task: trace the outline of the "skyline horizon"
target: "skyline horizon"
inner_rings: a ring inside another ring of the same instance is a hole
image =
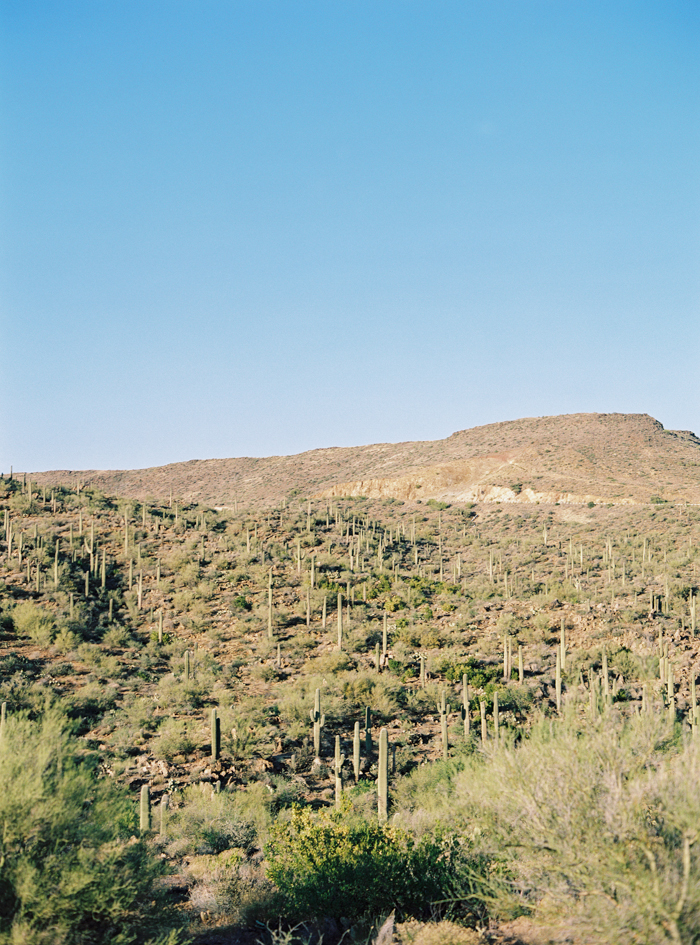
[[[667,426],[659,419],[646,412],[596,411],[580,411],[572,413],[517,417],[469,427],[462,427],[444,436],[419,439],[370,441],[338,445],[320,445],[290,453],[240,454],[224,456],[193,456],[183,459],[139,467],[58,467],[42,469],[25,469],[10,467],[14,475],[44,474],[59,472],[75,473],[84,472],[132,472],[145,471],[202,462],[202,463],[249,459],[260,460],[279,458],[290,458],[323,451],[364,449],[372,446],[422,444],[442,442],[460,434],[492,427],[505,426],[521,422],[581,417],[614,417],[647,418],[659,424],[664,432],[687,434],[699,439],[700,437],[694,430]],[[0,469],[3,476],[8,472]]]

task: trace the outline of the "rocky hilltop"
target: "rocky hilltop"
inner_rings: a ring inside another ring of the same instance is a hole
[[[620,505],[646,503],[654,499],[700,504],[700,439],[692,432],[665,430],[660,422],[645,414],[602,414],[592,413],[521,419],[461,430],[444,439],[313,450],[290,456],[197,460],[138,470],[60,470],[30,474],[40,484],[83,482],[112,493],[140,499],[172,497],[219,506],[276,504],[292,492],[321,497],[346,496],[391,497],[405,501],[489,502],[586,504],[590,502]]]

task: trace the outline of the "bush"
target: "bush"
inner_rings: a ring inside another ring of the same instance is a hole
[[[271,827],[271,835],[265,849],[268,860],[267,874],[280,890],[282,914],[291,920],[327,917],[342,918],[354,921],[396,911],[399,916],[418,917],[430,915],[435,904],[449,897],[456,863],[461,851],[456,841],[438,831],[417,841],[406,830],[373,822],[349,823],[342,813],[322,813],[316,816],[308,809],[294,808],[289,820],[279,820]]]
[[[678,751],[666,719],[649,714],[624,721],[613,711],[594,722],[581,724],[574,716],[551,727],[544,718],[517,748],[502,749],[486,756],[469,756],[440,796],[435,792],[432,817],[437,821],[449,815],[454,825],[479,823],[485,850],[506,857],[513,879],[513,887],[526,905],[557,902],[571,923],[579,922],[590,942],[659,944],[700,941],[700,886],[695,879],[700,868],[697,825],[700,820],[700,751],[692,740]],[[422,784],[418,773],[408,780],[417,782],[412,796],[406,788],[402,793],[403,803],[410,802]]]
[[[187,722],[166,718],[163,722],[156,737],[151,745],[151,749],[156,757],[171,762],[175,757],[189,755],[195,748],[197,744],[188,730]]]
[[[50,644],[55,634],[55,624],[50,614],[41,607],[29,601],[25,601],[15,606],[12,614],[14,625],[18,633],[23,636],[29,636],[36,644],[45,646]]]
[[[153,883],[162,870],[143,842],[134,841],[135,803],[111,781],[97,779],[90,757],[81,757],[64,719],[56,711],[49,711],[38,724],[25,717],[9,717],[0,744],[0,821],[3,825],[0,843],[0,943],[60,942],[64,945],[85,945],[89,943],[137,943],[152,940],[165,916]]]
[[[243,817],[237,807],[235,795],[226,792],[216,793],[198,785],[189,787],[173,800],[168,823],[168,837],[179,841],[180,853],[186,843],[186,849],[197,854],[217,854],[232,848],[238,848],[247,852],[253,848],[256,832],[255,825]]]

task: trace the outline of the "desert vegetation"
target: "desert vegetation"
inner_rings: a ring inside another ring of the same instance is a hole
[[[368,941],[377,936],[417,945],[491,940],[684,943],[700,939],[700,892],[697,583],[700,516],[696,507],[656,501],[629,507],[469,504],[356,497],[311,499],[294,490],[275,506],[212,508],[169,499],[137,501],[78,486],[42,486],[17,475],[0,479],[0,781],[0,942],[215,942],[228,929],[237,941]]]

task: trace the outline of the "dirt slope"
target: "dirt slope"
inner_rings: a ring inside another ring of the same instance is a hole
[[[295,489],[302,494],[326,497],[345,495],[389,496],[404,500],[491,501],[583,504],[590,501],[618,504],[645,503],[655,496],[674,502],[700,503],[700,439],[689,431],[666,431],[660,422],[645,414],[576,414],[502,422],[460,431],[443,440],[318,449],[291,456],[197,460],[138,470],[32,472],[32,480],[47,485],[58,482],[91,484],[107,492],[137,498],[169,496],[216,505],[275,504]]]

